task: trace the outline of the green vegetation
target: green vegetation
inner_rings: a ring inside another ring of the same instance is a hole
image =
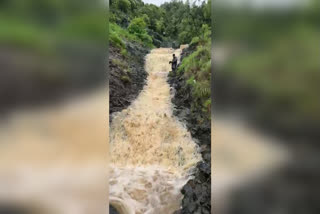
[[[175,0],[164,4],[159,7],[151,4],[145,4],[140,0],[112,0],[110,3],[110,43],[122,51],[126,52],[126,42],[136,42],[146,47],[151,47],[164,45],[170,41],[176,41],[177,44],[189,44],[194,51],[192,54],[184,59],[178,71],[184,73],[185,78],[192,89],[193,102],[192,104],[193,108],[202,110],[206,117],[210,118],[211,101],[210,97],[211,91],[211,57],[210,53],[211,43],[211,1],[204,1],[200,4],[192,4],[188,1],[186,2]],[[127,81],[124,76],[122,81]]]
[[[132,34],[139,38],[140,40],[146,44],[150,44],[152,43],[152,39],[147,33],[146,29],[147,25],[144,18],[142,17],[138,18],[135,18],[133,19],[128,27],[128,31]]]
[[[165,24],[164,29],[165,34],[171,38],[179,41],[180,44],[187,44],[191,42],[193,38],[198,36],[203,24],[211,25],[211,0],[207,1],[204,1],[199,5],[194,2],[192,5],[188,0],[186,2],[174,0],[168,3],[164,3],[161,7],[166,13],[163,20]]]
[[[187,80],[187,84],[191,86],[192,93],[193,99],[192,108],[201,109],[206,117],[209,119],[211,114],[211,56],[210,52],[211,48],[211,31],[209,25],[204,24],[201,29],[200,34],[192,39],[191,48],[194,48],[196,50],[191,54],[184,58],[179,68],[178,67],[178,72],[184,72],[183,75]]]
[[[320,90],[319,84],[320,80],[319,48],[318,44],[320,36],[320,32],[317,27],[320,16],[315,8],[319,8],[319,1],[314,1],[316,5],[300,10],[275,11],[271,10],[260,13],[248,10],[223,10],[218,7],[216,11],[224,22],[217,30],[217,42],[221,44],[228,44],[230,48],[235,47],[240,48],[238,55],[232,58],[220,73],[224,75],[224,80],[229,80],[231,85],[236,84],[240,86],[238,92],[253,94],[256,98],[253,102],[255,113],[263,121],[277,127],[290,130],[299,131],[313,127],[317,127],[320,123],[320,102],[318,93]]]
[[[77,55],[83,52],[83,56],[97,47],[102,49],[107,37],[106,23],[106,14],[109,19],[109,41],[111,45],[119,49],[121,55],[128,58],[128,43],[134,43],[148,48],[161,47],[177,47],[181,44],[191,44],[195,52],[182,63],[187,79],[194,78],[196,83],[192,85],[194,98],[205,108],[210,92],[209,86],[210,72],[210,26],[210,9],[211,1],[199,3],[184,2],[180,0],[174,0],[159,7],[151,4],[146,4],[141,0],[110,0],[109,11],[107,15],[102,5],[97,2],[86,0],[82,1],[74,0],[67,1],[61,0],[3,0],[0,4],[0,45],[10,47],[16,50],[26,49],[34,55],[44,57],[48,55],[53,64],[65,60],[65,55]],[[113,62],[126,70],[130,71],[122,66],[121,62]]]
[[[122,61],[118,59],[112,59],[112,61],[111,59],[112,63],[116,65],[126,72],[129,72],[129,68],[128,65],[126,61]]]
[[[105,25],[102,14],[101,6],[96,2],[83,1],[79,2],[74,0],[69,1],[57,0],[27,0],[23,1],[15,0],[5,0],[0,2],[0,44],[34,51],[34,53],[40,52],[40,54],[47,53],[53,53],[58,44],[70,42],[70,40],[89,43],[97,43],[101,44],[101,41],[105,41],[106,35]]]
[[[127,43],[124,41],[132,41],[141,43],[146,46],[149,47],[171,46],[171,44],[186,44],[190,43],[193,37],[198,36],[203,24],[210,24],[210,20],[211,13],[210,11],[211,1],[208,2],[204,1],[199,5],[195,3],[191,4],[189,1],[185,2],[176,0],[164,4],[159,7],[151,4],[145,4],[140,0],[112,0],[110,3],[110,22],[112,25],[116,25],[129,32],[131,36],[124,37],[118,34],[115,27],[110,28],[110,34],[116,34],[122,41],[122,43]],[[119,42],[115,42],[114,44],[119,44]],[[110,41],[114,42],[114,38]]]
[[[0,45],[7,45],[18,46],[21,48],[26,49],[37,50],[43,52],[47,52],[50,47],[50,34],[47,32],[40,29],[36,26],[31,24],[27,25],[24,24],[18,20],[11,19],[9,20],[4,17],[0,17]]]
[[[129,76],[127,75],[122,75],[121,77],[121,81],[125,82],[123,83],[127,83],[131,82],[131,80]]]
[[[109,27],[110,39],[111,44],[119,48],[123,51],[125,51],[125,46],[126,42],[135,42],[139,44],[149,48],[153,48],[154,44],[152,36],[148,34],[149,26],[155,21],[143,12],[150,5],[145,5],[141,0],[114,0],[110,2],[110,8],[109,19],[110,23]],[[151,4],[150,7],[159,8]]]

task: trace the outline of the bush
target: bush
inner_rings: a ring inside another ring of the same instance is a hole
[[[147,34],[147,30],[146,28],[147,26],[145,22],[143,17],[139,17],[132,20],[128,28],[129,33],[133,34],[137,37],[145,44],[150,47],[152,47],[152,37]]]
[[[131,7],[131,5],[130,1],[126,0],[118,0],[117,3],[117,8],[122,11],[124,12],[128,12]]]
[[[114,32],[110,32],[110,43],[116,47],[117,47],[121,49],[125,47],[124,43],[123,42],[119,36],[115,33]]]
[[[152,36],[150,36],[146,33],[142,34],[138,34],[137,36],[145,43],[149,45],[150,43],[151,45],[153,41],[151,37]]]
[[[132,20],[128,28],[128,29],[130,33],[139,35],[140,34],[145,34],[146,32],[146,26],[147,26],[145,22],[143,17],[139,17],[141,18],[136,18]]]
[[[211,81],[210,83],[211,75],[211,61],[210,44],[210,40],[207,40],[203,47],[200,43],[198,43],[196,51],[184,58],[181,64],[178,69],[179,73],[183,72],[184,77],[187,81],[185,82],[191,87],[192,95],[194,102],[195,103],[191,104],[196,106],[202,110],[208,118],[210,118],[211,110],[211,101],[210,97],[211,93]],[[193,39],[195,43],[201,39],[199,37]]]
[[[194,37],[191,42],[190,45],[190,46],[194,45],[197,45],[199,43],[200,39],[199,37]]]
[[[178,36],[179,42],[182,44],[188,44],[190,41],[191,36],[189,32],[185,31],[181,32]]]

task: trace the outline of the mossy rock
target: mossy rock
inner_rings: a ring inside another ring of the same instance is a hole
[[[131,81],[130,77],[126,75],[122,75],[124,76],[121,76],[120,80],[121,78],[121,82],[122,81],[125,83],[130,83]]]

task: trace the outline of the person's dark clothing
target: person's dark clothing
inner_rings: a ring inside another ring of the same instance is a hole
[[[172,71],[175,71],[177,67],[177,57],[173,57],[173,60],[169,62],[172,64]]]

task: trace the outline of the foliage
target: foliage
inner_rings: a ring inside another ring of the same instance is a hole
[[[319,67],[318,58],[319,52],[318,48],[314,45],[318,40],[320,34],[305,29],[301,30],[293,31],[274,41],[264,48],[251,51],[232,61],[228,68],[229,73],[236,79],[254,90],[263,105],[259,107],[261,112],[266,115],[274,114],[273,109],[282,114],[277,119],[282,119],[281,124],[294,125],[291,119],[295,118],[295,121],[307,120],[311,121],[316,120],[320,121],[319,113],[320,105],[320,100],[315,98],[318,96],[320,75],[318,71]],[[295,117],[288,118],[284,118],[284,112],[287,114],[291,114]]]
[[[147,22],[147,26],[149,29],[162,35],[163,34],[164,26],[164,16],[166,15],[165,11],[161,8],[151,4],[145,4],[143,7],[139,8],[138,13],[145,17],[147,17],[148,21]]]
[[[202,25],[201,32],[199,36],[192,39],[192,45],[196,47],[196,51],[192,52],[189,56],[185,57],[178,68],[178,72],[183,74],[187,80],[187,84],[191,86],[193,100],[192,104],[193,108],[201,109],[205,114],[207,118],[210,118],[211,110],[211,56],[210,52],[211,44],[211,34],[208,32],[210,28],[206,25]]]
[[[122,53],[126,53],[125,41],[129,41],[138,43],[145,46],[152,47],[152,41],[148,40],[149,39],[150,39],[148,35],[145,33],[143,34],[131,33],[126,29],[125,29],[114,23],[110,23],[109,26],[109,40],[112,45],[121,49]],[[147,36],[147,38],[144,38],[144,36]]]
[[[9,19],[2,17],[0,20],[0,45],[8,45],[17,46],[21,48],[33,50],[40,51],[41,53],[46,52],[51,49],[50,46],[50,34],[40,29],[36,26],[31,24],[27,25],[23,24],[21,21],[17,20]]]
[[[21,48],[27,48],[34,51],[53,53],[59,43],[68,43],[71,41],[76,41],[90,43],[100,43],[106,39],[106,33],[105,24],[102,18],[103,14],[101,9],[95,1],[90,2],[86,1],[77,2],[74,0],[67,1],[59,0],[26,0],[22,1],[16,0],[3,0],[0,4],[0,43]]]
[[[146,33],[146,24],[143,18],[142,17],[140,18],[136,18],[132,20],[128,28],[129,32],[133,34],[142,34]]]
[[[255,11],[245,10],[226,10],[221,13],[221,9],[219,15],[224,21],[224,25],[218,26],[216,40],[228,44],[230,49],[236,50],[238,53],[233,56],[222,69],[221,76],[226,82],[226,84],[237,85],[239,89],[231,92],[237,93],[245,98],[249,95],[255,99],[249,100],[251,107],[255,110],[254,114],[264,123],[279,128],[289,130],[301,131],[307,127],[317,127],[320,123],[320,102],[318,96],[320,76],[319,69],[319,48],[317,45],[320,35],[317,27],[320,16],[314,9],[320,1],[314,1],[315,5],[310,5],[310,8],[305,8],[302,10],[286,10],[284,16],[284,11],[276,11],[272,10],[259,13]],[[237,98],[246,104],[246,99]]]
[[[204,1],[199,5],[195,4],[197,3],[190,4],[189,1],[186,2],[174,0],[172,2],[165,3],[161,6],[166,12],[166,16],[164,17],[165,29],[165,34],[173,39],[177,39],[180,43],[187,44],[191,42],[192,38],[197,37],[203,25],[204,24],[211,25],[211,13],[210,11],[211,1]]]
[[[117,2],[116,0],[117,6],[117,8],[122,11],[124,12],[128,12],[130,10],[131,6],[131,4],[129,0],[118,0]]]
[[[152,4],[145,4],[140,0],[124,0],[129,2],[131,6],[126,5],[125,9],[119,6],[121,0],[112,0],[110,4],[110,21],[124,28],[128,28],[134,22],[141,22],[133,24],[142,24],[141,20],[142,18],[146,26],[146,33],[137,31],[144,29],[144,26],[134,26],[138,29],[131,29],[131,33],[135,34],[142,40],[147,43],[151,42],[158,47],[159,47],[169,41],[179,41],[180,44],[187,44],[191,42],[192,38],[198,35],[203,25],[204,24],[211,25],[210,21],[211,19],[211,9],[210,11],[211,1],[203,1],[199,4],[193,3],[174,0],[168,3],[165,3],[159,7]],[[150,39],[147,35],[151,37]]]

